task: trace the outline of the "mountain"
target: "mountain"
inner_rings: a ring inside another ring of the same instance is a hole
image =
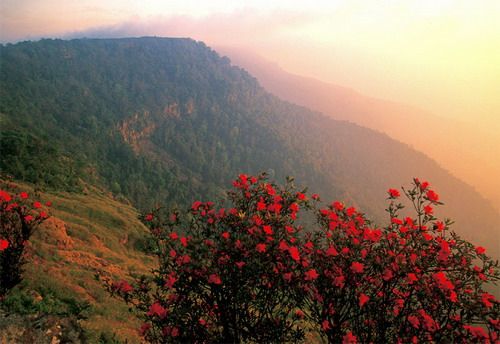
[[[267,171],[279,181],[288,175],[294,176],[300,185],[308,185],[311,192],[319,192],[327,200],[339,199],[355,205],[380,223],[385,220],[384,201],[387,188],[408,184],[414,176],[429,180],[446,204],[439,214],[456,220],[455,230],[469,239],[486,246],[494,253],[498,248],[498,212],[472,188],[454,177],[425,155],[381,133],[344,121],[339,121],[279,99],[262,88],[255,78],[202,43],[190,39],[149,38],[119,39],[44,40],[1,45],[0,107],[2,171],[18,179],[50,189],[81,192],[87,184],[110,190],[116,199],[128,201],[137,208],[146,209],[157,203],[184,206],[196,199],[216,198],[237,174]]]
[[[404,104],[369,97],[349,88],[286,72],[276,64],[269,61],[254,53],[240,49],[228,47],[221,47],[216,49],[231,58],[233,62],[249,71],[270,92],[285,100],[319,111],[336,119],[349,121],[387,134],[394,139],[409,144],[433,158],[461,179],[467,181],[473,185],[494,204],[500,212],[500,179],[496,178],[500,173],[500,148],[498,144],[498,128],[492,127],[487,129],[474,123],[470,123],[439,117],[420,109]]]

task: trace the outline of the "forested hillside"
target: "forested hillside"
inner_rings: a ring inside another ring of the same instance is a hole
[[[454,230],[493,249],[498,249],[498,215],[490,205],[468,185],[456,179],[423,154],[380,133],[345,122],[337,121],[283,101],[265,91],[253,77],[203,44],[189,39],[133,38],[106,40],[46,40],[4,45],[0,47],[1,57],[0,84],[1,170],[15,178],[49,188],[77,192],[82,190],[82,181],[108,189],[118,198],[128,200],[142,210],[156,203],[186,205],[193,200],[217,197],[233,176],[241,172],[254,173],[268,171],[280,181],[287,175],[295,176],[298,184],[309,186],[311,191],[319,191],[327,199],[340,199],[353,203],[379,220],[385,215],[379,205],[389,186],[406,184],[414,176],[429,180],[441,193],[441,198],[446,204],[441,212],[457,221]]]

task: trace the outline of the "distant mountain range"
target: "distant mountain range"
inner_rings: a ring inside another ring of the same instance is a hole
[[[0,78],[1,170],[18,179],[51,189],[84,192],[86,183],[111,191],[116,198],[131,202],[136,208],[145,209],[158,202],[169,205],[186,205],[196,199],[217,198],[236,174],[267,171],[280,182],[289,174],[313,192],[320,192],[325,200],[339,199],[355,205],[380,223],[384,220],[385,193],[388,188],[408,184],[414,176],[429,180],[446,204],[438,214],[456,220],[455,230],[469,239],[486,246],[497,255],[499,215],[492,206],[471,187],[453,176],[424,154],[381,133],[346,121],[340,121],[282,100],[265,90],[254,77],[202,43],[187,39],[153,38],[115,39],[47,40],[4,45],[0,47],[1,61]]]
[[[433,158],[459,178],[468,182],[474,186],[494,204],[500,212],[500,178],[494,177],[500,175],[500,148],[498,144],[498,131],[494,128],[485,129],[485,125],[477,125],[439,117],[423,110],[407,105],[367,96],[348,88],[314,79],[289,73],[273,63],[250,51],[228,47],[221,47],[216,49],[230,58],[233,63],[244,68],[257,78],[265,89],[283,99],[323,113],[336,119],[349,121],[387,134],[396,140],[409,144]]]

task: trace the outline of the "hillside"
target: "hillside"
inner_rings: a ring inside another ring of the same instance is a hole
[[[492,253],[498,250],[498,212],[468,185],[455,178],[423,154],[380,133],[347,122],[335,120],[279,99],[262,88],[255,78],[203,44],[189,39],[133,38],[102,40],[46,40],[1,46],[0,94],[2,171],[19,179],[52,189],[81,192],[82,182],[108,189],[118,198],[130,200],[137,208],[144,209],[158,202],[170,205],[185,205],[196,199],[216,198],[234,176],[241,172],[254,173],[267,170],[279,181],[287,175],[295,176],[298,183],[322,194],[325,199],[340,199],[356,205],[380,222],[384,216],[382,204],[387,188],[406,184],[415,176],[430,180],[446,204],[441,213],[456,220],[455,230],[474,241],[487,246]]]
[[[34,234],[30,250],[30,261],[26,268],[25,279],[20,286],[13,290],[5,302],[6,309],[26,317],[17,320],[15,316],[4,318],[0,315],[0,341],[30,343],[44,338],[42,342],[50,343],[53,336],[60,339],[65,337],[76,341],[84,336],[89,342],[96,342],[100,336],[111,339],[114,332],[123,339],[127,337],[130,343],[138,342],[136,330],[139,325],[136,319],[128,314],[128,307],[109,296],[101,282],[94,279],[97,272],[117,279],[127,279],[149,271],[154,265],[154,259],[144,253],[146,228],[138,220],[136,210],[130,206],[114,200],[107,194],[93,187],[86,187],[82,193],[52,192],[41,192],[24,183],[17,186],[45,202],[52,201],[51,216]],[[6,185],[5,181],[0,181],[0,188],[5,189]],[[26,327],[25,320],[34,322]],[[62,337],[57,335],[57,331],[62,332]],[[36,318],[39,313],[44,315],[40,318]],[[52,332],[42,333],[50,328]],[[40,332],[40,328],[46,329]]]
[[[409,144],[433,158],[459,178],[467,181],[476,187],[478,191],[492,201],[498,211],[500,211],[500,180],[491,176],[500,175],[500,149],[497,143],[497,128],[493,127],[488,130],[474,124],[437,116],[428,112],[408,105],[370,97],[345,87],[290,73],[282,69],[276,64],[268,61],[252,52],[228,47],[217,48],[221,53],[230,57],[233,63],[246,69],[270,92],[285,100],[319,111],[336,119],[345,120],[382,132],[399,141]],[[471,168],[471,166],[480,166],[480,168]]]

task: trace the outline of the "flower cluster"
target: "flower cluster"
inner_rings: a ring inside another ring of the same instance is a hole
[[[48,218],[48,214],[46,207],[50,207],[50,201],[43,206],[39,201],[32,199],[28,193],[24,191],[16,192],[10,192],[0,188],[0,299],[8,291],[20,282],[22,278],[22,266],[25,261],[25,248],[32,233],[37,226]]]
[[[498,264],[485,255],[485,248],[473,246],[448,230],[449,222],[441,222],[433,216],[433,207],[440,204],[438,194],[430,189],[429,183],[415,179],[411,188],[402,192],[411,201],[416,213],[416,218],[399,217],[401,193],[392,188],[388,192],[390,222],[385,228],[373,226],[361,212],[338,201],[322,208],[318,195],[307,196],[304,191],[298,191],[289,179],[283,188],[269,182],[264,175],[257,177],[239,175],[221,208],[210,202],[194,202],[187,213],[164,213],[160,208],[142,217],[155,239],[159,265],[152,276],[144,277],[132,284],[122,281],[110,285],[110,290],[134,305],[144,322],[140,332],[147,341],[157,343],[180,342],[274,342],[304,340],[306,331],[316,331],[331,343],[410,342],[497,342],[500,328],[498,300],[484,289],[488,283],[495,283],[499,278]],[[307,223],[307,230],[298,223]]]

